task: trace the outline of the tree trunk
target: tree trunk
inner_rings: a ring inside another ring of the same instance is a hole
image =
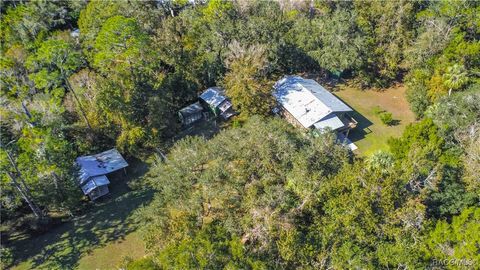
[[[23,190],[16,180],[16,177],[9,172],[7,172],[7,174],[11,180],[12,183],[19,192],[23,198],[29,206],[32,211],[37,218],[43,218],[44,216],[42,212],[38,207],[33,201],[30,196],[31,195],[24,190]]]
[[[450,88],[448,94],[450,96],[451,96],[452,88]]]
[[[59,189],[59,176],[54,172],[52,172],[53,180],[56,191],[57,190]]]
[[[35,126],[35,122],[33,121],[32,116],[30,112],[26,106],[24,101],[22,101],[21,104],[25,114],[29,120],[30,125],[34,127]]]
[[[89,129],[92,130],[92,128],[89,122],[85,112],[83,106],[75,92],[69,82],[65,75],[63,74],[63,70],[62,72],[62,76],[69,91],[72,92],[73,95],[80,109],[82,115]]]
[[[10,162],[16,173],[20,178],[20,180],[27,195],[31,197],[31,193],[29,188],[25,182],[23,178],[21,173],[16,165],[15,161],[14,161],[12,156],[10,154],[6,149],[4,149]]]

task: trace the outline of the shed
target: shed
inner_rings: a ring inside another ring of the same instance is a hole
[[[203,115],[203,108],[200,103],[199,101],[181,109],[178,113],[179,118],[181,123],[186,126],[191,124],[201,119]]]
[[[116,149],[111,149],[98,154],[87,156],[78,157],[76,160],[77,165],[80,166],[78,183],[85,195],[89,196],[91,200],[94,200],[109,193],[108,185],[110,182],[106,175],[113,172],[124,168],[128,166],[128,164]]]
[[[205,106],[209,108],[212,113],[216,116],[220,116],[225,119],[229,118],[235,114],[232,104],[225,94],[223,89],[219,87],[211,87],[206,90],[199,96],[200,100]]]

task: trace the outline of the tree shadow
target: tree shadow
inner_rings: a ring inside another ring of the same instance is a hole
[[[401,122],[401,120],[395,119],[394,120],[393,119],[389,125],[390,126],[396,126],[400,124]]]
[[[31,260],[31,269],[71,269],[76,268],[81,257],[89,253],[96,248],[102,247],[110,242],[124,239],[126,235],[136,230],[138,226],[133,217],[133,212],[142,205],[149,203],[153,196],[153,191],[148,189],[138,190],[131,190],[127,183],[134,181],[139,181],[148,170],[148,165],[140,161],[133,161],[127,171],[128,175],[117,174],[109,175],[111,192],[108,197],[94,203],[92,208],[84,214],[54,228],[45,234],[14,241],[13,246],[16,257],[16,263]]]
[[[209,139],[213,137],[220,131],[222,126],[222,122],[214,117],[210,119],[205,119],[203,118],[197,122],[185,128],[178,133],[172,140],[172,145],[177,141],[182,139],[188,136],[200,136],[206,138],[204,139]]]

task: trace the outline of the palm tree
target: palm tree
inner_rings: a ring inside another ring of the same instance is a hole
[[[371,156],[367,158],[367,167],[371,170],[378,170],[383,174],[387,174],[392,168],[394,164],[394,159],[392,155],[388,152],[380,150],[371,155]]]
[[[468,81],[467,73],[463,65],[454,64],[454,65],[447,68],[446,72],[443,76],[444,81],[444,85],[449,88],[449,97],[451,94],[452,90],[456,90],[459,89],[465,85]]]

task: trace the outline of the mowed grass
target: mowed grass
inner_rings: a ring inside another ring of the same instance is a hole
[[[387,140],[391,137],[399,137],[407,125],[415,121],[415,117],[413,113],[409,108],[409,104],[405,97],[406,88],[402,85],[398,85],[381,91],[369,90],[361,90],[352,86],[340,85],[334,93],[337,96],[350,106],[356,112],[351,115],[360,123],[356,129],[350,132],[349,138],[359,147],[356,151],[359,155],[368,155],[378,150],[383,150],[388,149]],[[374,108],[378,106],[385,111],[392,113],[393,119],[398,123],[393,126],[388,126],[382,123],[378,115],[374,113]]]
[[[103,247],[97,248],[93,250],[79,260],[78,269],[83,269],[87,270],[94,269],[118,269],[124,258],[128,257],[135,259],[143,257],[146,253],[143,240],[142,240],[139,232],[135,231],[125,236],[124,238],[107,244]]]
[[[57,226],[46,233],[38,236],[20,236],[16,239],[12,239],[13,247],[16,260],[16,265],[12,269],[118,269],[124,258],[128,256],[134,259],[139,258],[145,255],[144,245],[137,230],[139,225],[134,218],[134,210],[150,202],[154,193],[147,189],[139,189],[131,190],[127,183],[137,181],[141,178],[148,169],[147,163],[136,162],[130,165],[127,178],[121,172],[109,177],[111,182],[110,187],[111,194],[88,208],[83,215],[74,218],[73,220]]]

